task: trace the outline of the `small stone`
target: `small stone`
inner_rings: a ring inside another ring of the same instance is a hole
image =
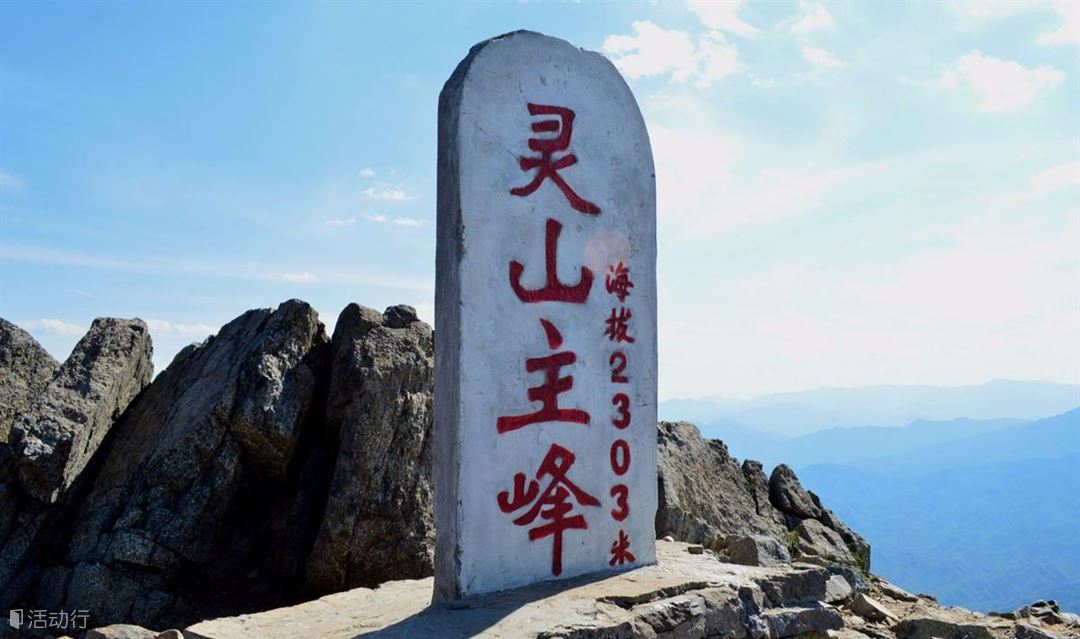
[[[174,629],[169,629],[158,634],[155,639],[184,639],[184,635],[181,631]]]
[[[1044,629],[1028,624],[1020,623],[1016,625],[1015,635],[1016,639],[1063,639],[1062,636]]]
[[[847,579],[840,575],[831,575],[826,582],[825,599],[826,603],[834,603],[846,601],[851,597],[854,591]]]
[[[140,626],[128,624],[114,624],[90,630],[85,635],[86,639],[156,639],[158,633]]]
[[[418,321],[418,316],[414,307],[402,304],[388,307],[383,314],[383,322],[385,326],[392,328],[403,328],[413,322]]]
[[[665,536],[664,536],[662,540],[666,542],[673,543],[675,540],[673,536],[669,535]]]
[[[687,546],[687,552],[694,555],[699,555],[703,554],[704,550],[703,546],[699,544],[695,544]]]
[[[869,621],[879,622],[897,618],[898,617],[876,600],[862,593],[858,593],[852,600],[849,607],[854,613]]]

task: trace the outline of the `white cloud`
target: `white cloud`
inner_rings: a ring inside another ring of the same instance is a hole
[[[15,190],[21,189],[25,186],[25,182],[22,178],[6,172],[0,171],[0,190],[6,189]]]
[[[764,78],[751,73],[747,75],[750,77],[753,86],[766,89],[775,87],[777,84],[777,80],[772,77]]]
[[[832,53],[826,50],[807,45],[803,45],[802,50],[803,58],[808,62],[817,67],[826,68],[839,68],[847,66],[847,63],[838,58]]]
[[[318,280],[316,276],[307,272],[302,272],[298,273],[285,273],[281,275],[279,279],[284,282],[293,283],[312,283]]]
[[[383,187],[377,187],[373,186],[364,190],[364,194],[371,199],[381,200],[402,201],[415,199],[415,196],[408,194],[403,190],[399,188]]]
[[[692,81],[701,86],[706,86],[735,72],[740,68],[736,46],[728,42],[719,31],[706,32],[699,37],[697,44],[684,31],[664,29],[647,20],[633,22],[634,35],[613,35],[606,37],[602,49],[612,58],[615,65],[629,78],[652,77],[670,74],[673,81],[678,82]]]
[[[41,319],[29,321],[24,323],[24,327],[28,330],[36,330],[46,333],[70,336],[78,336],[80,337],[86,333],[87,327],[81,326],[58,319],[52,318],[43,318]]]
[[[371,168],[363,168],[359,170],[358,175],[362,178],[373,178],[377,173]]]
[[[179,323],[161,319],[147,319],[146,322],[152,334],[163,335],[173,335],[189,337],[204,337],[216,333],[218,329],[216,327],[205,324],[197,323]]]
[[[736,15],[743,3],[739,0],[727,0],[722,2],[714,0],[687,0],[687,6],[699,19],[709,29],[724,31],[737,35],[747,37],[753,37],[758,34],[759,30],[745,22]]]
[[[1030,105],[1040,96],[1062,84],[1065,78],[1064,72],[1051,66],[1040,66],[1029,69],[1014,61],[1004,60],[984,55],[978,51],[973,51],[959,58],[954,69],[946,69],[939,83],[946,88],[957,88],[963,81],[981,99],[976,110],[987,113],[999,113],[1016,110]]]
[[[1037,38],[1037,43],[1045,45],[1073,45],[1080,44],[1080,3],[1075,0],[1059,0],[1053,4],[1053,10],[1061,19],[1061,25],[1055,30],[1041,34]]]
[[[974,23],[979,23],[987,21],[1000,19],[1028,12],[1039,8],[1041,0],[954,0],[945,3],[945,7],[956,16],[964,20]]]
[[[422,226],[422,221],[418,219],[414,218],[403,217],[399,217],[394,219],[393,223],[396,225],[410,227],[418,227]]]
[[[377,214],[370,214],[363,217],[370,222],[379,223],[385,223],[389,220],[385,215]]]
[[[324,225],[330,227],[341,227],[354,226],[357,221],[355,217],[351,217],[347,218],[340,218],[330,219],[324,222]]]
[[[813,31],[833,28],[835,24],[831,15],[823,4],[800,1],[799,6],[799,15],[789,28],[789,32],[793,34],[805,34]]]
[[[1080,186],[1080,162],[1069,162],[1047,168],[1033,175],[1029,182],[1032,188],[1041,193],[1047,193],[1069,188],[1074,188]]]

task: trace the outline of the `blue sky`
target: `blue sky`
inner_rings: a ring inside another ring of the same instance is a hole
[[[0,3],[0,315],[25,327],[60,359],[96,316],[138,316],[150,322],[159,370],[186,342],[197,341],[243,311],[299,297],[312,303],[329,326],[350,300],[378,308],[402,301],[433,319],[436,99],[442,84],[473,43],[519,27],[544,32],[607,54],[629,79],[650,129],[658,175],[661,397],[720,395],[734,397],[822,386],[891,383],[964,384],[999,378],[1080,381],[1080,3],[1035,1],[999,3],[505,3]]]

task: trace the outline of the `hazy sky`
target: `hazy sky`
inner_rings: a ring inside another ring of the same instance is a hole
[[[433,319],[436,99],[442,84],[473,43],[519,27],[541,31],[607,54],[625,74],[642,107],[651,135],[659,175],[660,397],[719,395],[735,397],[820,386],[889,383],[965,384],[994,378],[1080,380],[1080,2],[1000,3],[728,3],[597,4],[145,3],[1,3],[0,8],[0,315],[28,329],[62,359],[95,316],[139,316],[150,322],[159,370],[183,344],[201,339],[241,312],[298,297],[311,302],[329,326],[350,300],[378,308],[403,301]]]

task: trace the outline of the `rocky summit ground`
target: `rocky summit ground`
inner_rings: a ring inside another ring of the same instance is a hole
[[[0,319],[0,609],[90,611],[90,637],[132,638],[223,637],[721,637],[761,639],[801,636],[885,639],[1048,639],[1080,636],[1080,619],[1045,601],[1004,615],[988,616],[940,606],[931,597],[910,595],[871,575],[871,546],[838,518],[782,464],[767,475],[759,462],[734,459],[723,442],[704,439],[691,423],[658,423],[659,564],[630,572],[538,585],[446,606],[430,606],[433,547],[431,427],[434,335],[407,305],[376,311],[352,303],[341,312],[331,337],[309,304],[293,299],[274,309],[248,310],[213,336],[180,352],[166,370],[153,377],[151,339],[144,321],[98,318],[64,363],[56,363],[25,331]],[[0,636],[56,636],[57,631],[4,628]]]

